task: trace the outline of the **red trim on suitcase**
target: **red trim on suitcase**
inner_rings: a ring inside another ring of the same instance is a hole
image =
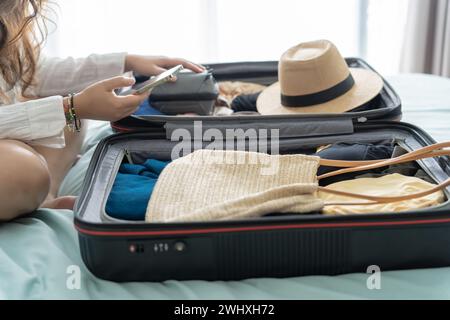
[[[111,127],[114,129],[124,133],[127,132],[132,132],[135,131],[129,128],[119,126],[113,123],[111,123]]]
[[[396,226],[419,225],[450,223],[450,218],[445,219],[414,220],[406,221],[382,222],[330,223],[326,223],[289,225],[265,226],[222,228],[199,229],[187,230],[153,231],[98,231],[88,230],[75,225],[76,228],[80,233],[92,236],[115,236],[119,237],[138,236],[175,236],[200,234],[223,233],[241,232],[264,231],[298,229],[331,228],[360,227],[383,227]]]

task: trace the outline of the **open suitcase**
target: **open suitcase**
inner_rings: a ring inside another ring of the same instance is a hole
[[[270,62],[250,62],[219,64],[206,65],[207,68],[213,70],[214,78],[218,81],[239,81],[257,83],[264,85],[268,85],[272,84],[278,80],[278,62],[272,61]],[[360,107],[353,112],[342,115],[326,115],[316,116],[317,119],[335,119],[339,118],[356,119],[361,122],[369,120],[400,120],[402,113],[400,99],[390,85],[385,80],[385,85],[383,90],[379,96],[368,104]],[[242,116],[238,116],[220,117],[219,122],[217,117],[212,116],[192,117],[184,117],[180,119],[173,116],[132,116],[112,124],[113,129],[117,132],[127,132],[151,128],[162,128],[168,123],[192,122],[196,120],[201,120],[205,123],[207,122],[213,127],[219,123],[226,123],[233,128],[233,123],[242,123]],[[358,58],[347,58],[346,60],[349,67],[368,69],[374,71],[366,62]],[[281,117],[278,116],[251,116],[248,122],[274,122]],[[311,116],[306,115],[302,117],[300,115],[295,118],[311,118]]]
[[[116,130],[129,132],[114,135],[103,140],[99,145],[92,159],[76,209],[75,225],[79,235],[81,253],[84,261],[93,274],[103,279],[118,281],[211,280],[236,280],[261,277],[288,277],[312,275],[333,275],[366,271],[369,266],[378,265],[383,271],[418,268],[442,267],[450,265],[450,204],[446,203],[434,208],[412,212],[341,216],[307,215],[275,215],[256,219],[222,222],[170,224],[154,224],[116,220],[105,213],[105,205],[120,165],[130,159],[138,164],[150,155],[155,159],[168,160],[177,141],[171,141],[172,133],[179,128],[193,131],[193,122],[202,120],[203,129],[214,128],[221,130],[240,128],[246,130],[250,128],[279,129],[280,139],[280,153],[301,153],[312,148],[338,142],[356,142],[373,143],[388,141],[410,151],[435,143],[427,133],[415,126],[397,121],[401,115],[401,102],[393,89],[386,82],[382,93],[362,111],[337,115],[302,116],[202,117],[183,118],[171,117],[133,117],[114,124]],[[217,80],[241,80],[269,84],[276,81],[276,62],[213,65]],[[436,184],[447,180],[450,173],[450,161],[446,156],[416,162]],[[358,59],[347,59],[350,65],[370,69],[366,63]],[[205,147],[209,141],[195,140],[195,134],[189,144]],[[445,191],[447,199],[450,190]]]

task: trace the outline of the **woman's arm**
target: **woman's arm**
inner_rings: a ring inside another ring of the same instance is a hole
[[[74,59],[42,58],[37,75],[37,85],[27,94],[40,97],[50,97],[22,103],[0,107],[0,139],[10,139],[23,141],[32,145],[38,145],[56,148],[64,148],[64,128],[66,124],[62,95],[80,92],[75,98],[76,109],[80,118],[110,121],[116,121],[132,114],[142,101],[147,98],[147,94],[137,96],[117,97],[113,90],[117,88],[133,85],[135,80],[122,77],[114,77],[122,74],[126,71],[133,71],[149,76],[161,73],[167,68],[180,64],[195,72],[202,72],[204,68],[183,59],[177,59],[162,57],[128,55],[124,53],[119,54],[97,55],[92,55],[84,59]]]
[[[77,59],[73,58],[41,58],[36,77],[36,87],[32,88],[34,96],[45,97],[56,95],[65,95],[78,92],[99,81],[122,75],[125,71],[126,53],[113,53],[115,54],[95,55],[90,55],[89,57]]]
[[[89,57],[77,59],[71,58],[62,59],[58,58],[41,58],[40,65],[37,73],[36,80],[37,86],[32,89],[32,95],[43,97],[58,95],[65,95],[80,91],[96,82],[122,75],[126,72],[133,71],[145,76],[151,76],[160,74],[170,68],[180,64],[194,72],[203,72],[205,69],[201,66],[181,58],[172,58],[161,56],[151,56],[129,55],[125,53],[112,53],[114,54],[96,55],[90,55]]]
[[[64,139],[64,129],[66,125],[66,120],[64,112],[63,97],[58,96],[36,100],[10,105],[0,107],[0,139],[7,139],[23,141],[31,145],[38,145],[55,148],[62,148],[65,146]]]
[[[64,129],[66,125],[66,118],[64,105],[68,106],[68,97],[54,96],[46,98],[0,107],[0,139],[20,140],[31,145],[38,145],[61,149],[65,146],[64,139]],[[78,118],[108,121],[116,121],[133,114],[139,105],[148,98],[148,92],[141,95],[117,96],[114,89],[131,86],[135,83],[134,78],[116,77],[95,83],[74,96],[74,109]]]

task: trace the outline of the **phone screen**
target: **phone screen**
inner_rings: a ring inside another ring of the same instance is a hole
[[[152,89],[169,81],[174,77],[182,70],[184,66],[180,65],[169,70],[142,83],[133,86],[130,90],[126,90],[120,94],[122,95],[141,94]]]

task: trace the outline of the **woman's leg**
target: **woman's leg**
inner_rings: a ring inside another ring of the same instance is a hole
[[[50,186],[50,175],[48,166],[44,158],[32,148],[22,142],[9,140],[0,140],[0,222],[9,221],[22,215],[30,213],[39,208],[49,194]]]
[[[57,198],[59,189],[63,180],[78,158],[85,137],[86,127],[87,123],[83,123],[83,130],[79,133],[73,133],[66,130],[65,134],[66,146],[64,149],[55,149],[43,147],[34,147],[35,150],[45,158],[49,169],[51,181],[50,191],[46,202],[42,207],[49,208],[53,208],[53,206],[46,206]]]
[[[77,159],[85,136],[85,129],[80,133],[66,132],[66,149],[55,149],[43,147],[31,147],[24,143],[12,140],[0,140],[0,222],[11,220],[34,211],[39,208],[62,209],[72,209],[75,201],[75,197],[67,197],[57,198],[59,188],[64,178]]]

